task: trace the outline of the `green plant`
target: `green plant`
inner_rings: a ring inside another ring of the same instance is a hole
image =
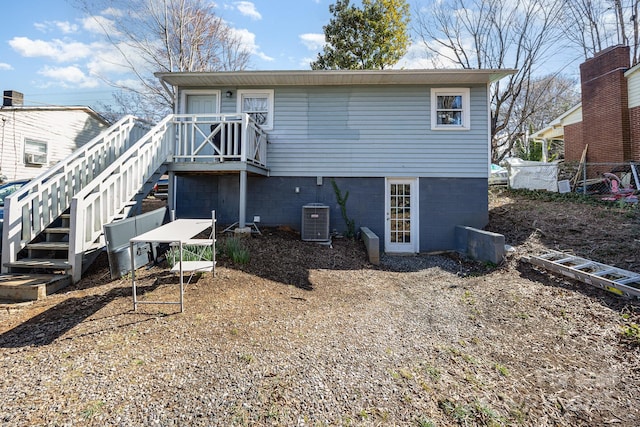
[[[441,377],[441,373],[439,369],[437,367],[429,365],[426,365],[424,369],[428,375],[433,379],[431,380],[438,381]]]
[[[101,409],[104,405],[104,401],[92,401],[83,412],[83,415],[85,419],[89,419],[101,411]]]
[[[213,261],[213,252],[211,246],[183,245],[182,260],[185,261]],[[167,253],[166,258],[170,267],[173,267],[180,258],[180,247],[172,246]]]
[[[343,195],[336,182],[333,180],[331,180],[334,191],[336,195],[336,198],[341,210],[341,214],[345,222],[347,228],[346,233],[347,238],[355,238],[355,221],[348,217],[346,207],[347,200],[349,195],[348,191]]]
[[[496,363],[495,366],[496,371],[501,375],[505,377],[508,377],[509,375],[509,370],[504,366],[498,363]]]
[[[240,239],[234,237],[226,239],[223,246],[223,251],[234,263],[241,264],[247,264],[250,259],[250,254]]]
[[[435,423],[427,419],[421,419],[417,420],[417,425],[420,427],[435,427],[436,425]]]
[[[631,323],[626,325],[622,329],[622,334],[625,339],[630,343],[636,345],[640,345],[640,326],[635,323]]]

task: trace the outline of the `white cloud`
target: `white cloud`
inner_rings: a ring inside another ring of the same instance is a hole
[[[425,47],[420,43],[412,43],[408,48],[407,53],[392,67],[395,69],[427,69],[434,68],[435,66],[433,58],[428,53]],[[453,67],[444,67],[448,69]]]
[[[9,64],[0,62],[0,70],[11,70],[14,68]]]
[[[311,51],[318,51],[322,50],[322,49],[325,44],[325,35],[322,33],[306,33],[299,36],[300,41]]]
[[[21,55],[25,57],[42,57],[52,59],[57,62],[66,62],[88,57],[94,53],[94,47],[88,44],[72,41],[65,41],[58,39],[54,39],[50,41],[37,40],[33,40],[26,37],[15,37],[8,42],[12,48]]]
[[[242,15],[249,17],[253,20],[261,20],[262,16],[257,10],[255,5],[253,2],[245,1],[240,1],[235,3],[238,10]]]
[[[115,17],[119,17],[124,16],[124,11],[120,9],[109,7],[101,12],[102,15]]]
[[[317,60],[317,56],[315,57],[306,57],[301,59],[298,64],[300,68],[310,68],[310,65],[311,63],[316,61]]]
[[[104,16],[99,16],[95,15],[87,17],[82,20],[83,29],[89,32],[102,35],[106,33],[112,35],[119,34],[119,31],[117,31],[114,21]]]
[[[35,28],[44,33],[49,32],[56,30],[64,34],[70,34],[74,33],[78,31],[78,25],[71,23],[67,21],[46,21],[42,22],[36,23],[34,25]]]
[[[133,48],[125,43],[120,43],[117,47],[110,44],[106,44],[101,47],[99,54],[92,56],[87,64],[87,67],[91,75],[106,77],[111,74],[124,74],[130,72],[132,67],[138,70],[144,70],[148,65],[137,51]],[[126,55],[126,61],[123,56]]]
[[[255,34],[246,29],[239,29],[231,28],[237,38],[238,37],[244,47],[250,52],[265,61],[273,61],[275,58],[271,57],[260,51],[260,47],[256,44],[255,39]]]
[[[47,66],[38,72],[39,74],[56,81],[56,83],[64,87],[95,88],[101,83],[96,79],[86,75],[81,69],[76,66],[60,67],[51,67]]]

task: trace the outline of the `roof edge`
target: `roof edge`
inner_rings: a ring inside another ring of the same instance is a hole
[[[153,74],[162,81],[175,86],[188,85],[188,81],[206,81],[218,84],[238,84],[245,81],[268,84],[275,86],[290,86],[303,84],[326,85],[385,84],[414,84],[418,81],[431,82],[440,80],[461,81],[465,77],[473,76],[473,83],[491,83],[516,73],[516,69],[393,69],[389,70],[258,70],[207,72],[157,72]]]

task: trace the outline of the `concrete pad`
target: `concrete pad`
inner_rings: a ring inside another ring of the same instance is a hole
[[[242,228],[238,228],[234,229],[234,235],[238,237],[250,236],[252,231],[251,232],[251,227],[244,227]]]

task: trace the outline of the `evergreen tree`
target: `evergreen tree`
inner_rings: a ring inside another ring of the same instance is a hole
[[[363,0],[361,9],[349,4],[349,0],[338,0],[328,8],[333,16],[328,25],[323,27],[326,43],[322,53],[318,54],[317,60],[311,63],[311,69],[383,69],[392,66],[399,61],[406,52],[409,42],[408,28],[409,18],[409,6],[405,0]]]

